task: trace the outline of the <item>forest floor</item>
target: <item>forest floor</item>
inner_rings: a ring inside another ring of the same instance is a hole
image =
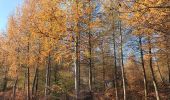
[[[92,93],[92,98],[90,95],[88,91],[83,91],[83,90],[81,91],[79,96],[79,100],[116,100],[114,99],[115,97],[115,90],[111,88],[109,89],[108,89],[104,92],[100,91],[102,92],[96,92]],[[140,91],[143,89],[127,89],[127,100],[144,100],[144,91]],[[170,100],[170,87],[165,87],[167,88],[163,88],[159,89],[159,93],[161,100]],[[11,100],[12,96],[12,90],[9,90],[5,92],[0,92],[0,100]],[[24,91],[17,91],[16,95],[16,99],[14,100],[26,100],[26,94],[24,94]],[[65,96],[67,95],[63,95],[59,98],[61,99],[54,99],[53,97],[49,97],[50,99],[48,100],[74,100],[74,96],[69,95]],[[148,100],[156,100],[154,91],[152,90],[150,90],[148,96]],[[123,100],[123,91],[119,89],[118,93],[119,97],[119,100]],[[40,95],[37,100],[45,100],[44,97]]]

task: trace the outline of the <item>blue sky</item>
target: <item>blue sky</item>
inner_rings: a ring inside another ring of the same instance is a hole
[[[16,7],[20,5],[21,5],[23,0],[0,0],[0,31],[5,31],[7,24],[9,15],[13,13],[14,12]]]

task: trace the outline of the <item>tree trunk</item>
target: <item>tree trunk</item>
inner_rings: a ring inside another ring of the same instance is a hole
[[[76,32],[75,43],[76,41],[75,48],[75,52],[74,65],[75,71],[74,69],[75,73],[75,94],[76,100],[78,99],[79,92],[80,88],[80,66],[79,59],[80,61],[79,57],[80,58],[79,52],[80,54],[79,47],[79,40],[80,42],[79,37],[80,39],[79,35],[80,36],[78,28],[79,27],[78,22],[78,17],[77,19],[76,28]],[[77,4],[79,4],[78,0],[76,0],[76,7],[77,5],[76,9],[76,13],[79,18],[79,5]]]
[[[57,82],[57,77],[58,65],[56,63],[54,73],[54,80],[56,84]]]
[[[35,91],[35,96],[37,96],[38,89],[39,77],[39,71],[38,69],[37,74],[36,84]]]
[[[91,48],[92,50],[91,39],[91,33],[89,31],[89,89],[91,93],[92,89],[92,51]]]
[[[115,37],[115,33],[113,33],[113,37],[114,49],[114,77],[115,91],[115,96],[116,94],[115,99],[118,100],[118,95],[117,82],[117,59],[116,55],[117,57],[116,52],[116,44]]]
[[[158,61],[154,61],[156,62],[156,65],[158,69],[158,71],[161,81],[163,84],[164,86],[165,82],[164,79],[162,75]],[[156,59],[156,54],[154,52],[155,57]]]
[[[31,68],[27,67],[27,100],[30,100],[30,69]]]
[[[38,71],[39,71],[38,67],[35,68],[35,73],[33,81],[32,90],[32,98],[34,99],[36,95],[36,87],[38,75]]]
[[[160,100],[158,89],[155,77],[153,69],[152,60],[152,53],[151,42],[150,38],[148,38],[149,52],[149,57],[150,55],[149,62],[149,66],[151,71],[151,75],[154,87],[155,91],[156,97],[157,100]]]
[[[121,70],[122,76],[123,90],[124,96],[124,100],[126,100],[126,88],[125,75],[124,68],[123,55],[123,42],[122,33],[121,24],[121,20],[119,24],[120,24],[120,29],[121,43]]]
[[[92,33],[91,35],[90,23],[91,19],[91,14],[89,14],[88,27],[89,32],[88,35],[89,49],[88,47],[89,51],[89,73],[88,71],[89,75],[89,89],[91,93],[92,91],[92,46],[91,39],[92,35],[91,37]],[[89,8],[91,5],[91,1],[89,1]]]
[[[29,69],[30,65],[29,67],[30,61],[29,63],[30,57],[29,55],[30,51],[30,43],[29,41],[30,37],[30,33],[28,37],[27,48],[27,100],[28,100],[32,99],[30,97],[30,67]]]
[[[27,79],[27,73],[25,71],[24,76],[24,91],[26,91],[26,87]],[[26,94],[26,93],[25,92],[25,94]]]
[[[143,37],[139,36],[139,40],[140,54],[142,67],[143,76],[144,86],[144,90],[145,100],[147,100],[147,93],[148,95],[147,88],[147,84],[146,73],[145,69],[144,60],[143,55],[144,57],[143,53],[142,44],[142,38]]]
[[[76,56],[74,64],[75,62],[74,66],[75,64],[75,90],[76,100],[78,99],[79,91],[80,86],[79,85],[79,70],[78,57],[78,43],[76,41],[76,48],[75,46]],[[78,39],[77,37],[76,39]]]
[[[17,74],[16,78],[13,88],[13,96],[12,100],[15,100],[16,96],[16,91],[18,80],[18,76]]]
[[[103,73],[103,80],[104,92],[105,90],[105,59],[104,55],[105,57],[104,52],[104,47],[103,46],[104,44],[102,39],[102,43],[101,46],[102,44],[101,50],[102,48],[102,59],[103,63],[102,61]]]
[[[50,69],[51,63],[51,59],[50,52],[47,59],[46,70],[46,75],[45,88],[45,99],[47,100],[49,98],[47,96],[49,95],[49,91],[50,83]]]
[[[52,67],[51,62],[51,54],[49,54],[48,63],[48,67],[49,65],[48,70],[48,74],[49,72],[48,77],[48,86],[51,87],[51,65]]]

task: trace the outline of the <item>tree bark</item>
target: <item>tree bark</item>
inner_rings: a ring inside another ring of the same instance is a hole
[[[88,26],[89,34],[88,32],[88,37],[89,49],[88,47],[89,51],[89,73],[88,71],[89,75],[89,89],[91,93],[92,91],[92,47],[91,38],[92,36],[90,26],[91,16],[91,12],[89,15]],[[89,1],[89,8],[91,5],[91,1]]]
[[[26,87],[27,79],[27,73],[25,71],[24,76],[24,91],[26,91]],[[25,92],[25,94],[26,94],[26,93]]]
[[[139,36],[139,40],[140,54],[142,67],[143,76],[144,88],[144,92],[145,100],[147,100],[147,93],[148,95],[147,88],[147,83],[146,74],[144,62],[144,57],[143,59],[144,56],[142,46],[142,38],[143,37]]]
[[[74,76],[75,80],[75,96],[76,98],[74,99],[78,100],[78,97],[80,89],[80,62],[79,64],[80,57],[79,52],[80,54],[79,47],[79,40],[80,42],[79,37],[80,39],[79,35],[80,36],[78,28],[79,28],[78,22],[79,20],[78,21],[79,18],[77,18],[76,27],[76,32],[75,43],[76,41],[75,48],[75,55],[74,62],[74,66],[75,70],[74,68],[75,74],[75,78]],[[79,5],[77,4],[79,4],[78,0],[76,0],[76,13],[78,17],[79,17],[79,10],[78,12],[79,8]]]
[[[50,70],[51,62],[51,58],[50,51],[47,59],[46,68],[46,75],[45,88],[45,99],[47,100],[48,99],[47,95],[48,97],[50,90],[49,92],[50,82]]]
[[[79,56],[78,51],[79,53],[78,48],[78,41],[77,43],[78,39],[78,36],[76,36],[76,47],[75,48],[76,56],[74,64],[75,62],[75,88],[76,100],[78,99],[79,91],[80,88],[79,79],[80,81],[79,76],[79,67],[78,58]]]
[[[102,39],[102,45],[101,43],[102,47],[101,45],[102,53],[102,59],[103,63],[102,61],[103,73],[103,86],[105,91],[105,60],[104,49],[103,45],[104,47],[104,43]]]
[[[149,57],[150,55],[149,62],[149,66],[151,71],[151,75],[154,87],[155,91],[156,97],[157,100],[160,100],[158,89],[158,88],[155,77],[153,69],[152,60],[152,53],[151,40],[149,36],[148,40],[149,50]]]
[[[113,41],[114,45],[113,43],[114,47],[114,77],[115,91],[115,96],[116,94],[115,99],[118,100],[118,95],[117,82],[117,59],[116,55],[117,57],[116,52],[116,44],[115,37],[115,33],[113,33]]]
[[[38,75],[38,71],[39,71],[38,67],[35,68],[35,73],[33,81],[32,90],[32,98],[34,99],[36,95],[36,87]]]
[[[12,100],[15,100],[16,96],[16,91],[18,80],[18,76],[17,74],[16,78],[13,88],[13,96]]]
[[[162,83],[165,84],[165,82],[161,72],[159,64],[157,60],[155,61],[156,63],[156,67],[157,65],[159,75]],[[154,53],[154,54],[155,58],[159,59],[155,56],[157,55]]]
[[[27,100],[30,100],[30,69],[31,68],[27,67]]]
[[[125,75],[124,68],[123,55],[123,41],[122,34],[121,21],[120,21],[119,25],[120,23],[120,29],[121,43],[121,70],[122,76],[123,90],[124,96],[124,100],[126,100],[126,88]]]
[[[30,39],[29,41],[30,38],[30,34],[28,34],[29,36],[28,36],[27,49],[27,100],[28,100],[32,99],[30,97],[30,69],[29,66],[30,68],[29,64],[30,56],[29,57],[30,49],[30,41],[29,43]]]

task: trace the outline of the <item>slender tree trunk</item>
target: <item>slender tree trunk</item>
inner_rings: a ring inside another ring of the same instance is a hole
[[[28,37],[27,50],[27,100],[28,100],[32,99],[30,97],[30,69],[29,66],[30,68],[29,64],[30,56],[29,57],[30,49],[30,42],[29,41],[30,37],[30,33]]]
[[[50,52],[47,59],[46,70],[46,75],[45,88],[45,99],[47,100],[49,98],[47,96],[49,95],[49,91],[50,83],[50,69],[51,63],[51,59]]]
[[[45,83],[45,99],[47,100],[48,88],[48,65],[46,65],[46,70]]]
[[[48,67],[49,65],[48,70],[48,74],[49,72],[48,77],[48,85],[50,88],[51,84],[51,65],[52,67],[51,62],[51,54],[49,54],[48,61]]]
[[[78,44],[78,48],[77,46],[78,50],[78,55],[77,53],[78,61],[77,60],[78,68],[78,73],[79,77],[78,78],[79,90],[80,90],[81,79],[80,81],[81,77],[80,71],[81,73],[80,68],[80,63],[81,65],[80,58],[80,34],[78,34],[78,42],[77,40]]]
[[[30,69],[31,68],[27,67],[27,100],[30,100]]]
[[[162,83],[165,84],[165,82],[161,72],[160,67],[158,61],[156,61],[156,67],[157,65],[159,75]]]
[[[56,84],[57,81],[57,75],[58,69],[58,65],[56,63],[54,73],[54,80]]]
[[[103,73],[103,81],[104,91],[105,89],[105,59],[104,55],[105,57],[104,53],[103,40],[102,41],[102,49],[101,47],[102,51],[102,59],[103,63],[102,61]]]
[[[18,76],[17,74],[16,78],[13,88],[13,95],[12,100],[15,100],[16,96],[16,92],[18,80]]]
[[[92,91],[92,47],[91,38],[92,36],[90,26],[91,16],[91,12],[89,15],[88,25],[88,29],[89,31],[88,35],[89,49],[88,47],[89,51],[89,73],[88,71],[89,75],[89,89],[91,93]],[[89,8],[91,5],[91,1],[89,1]]]
[[[157,60],[155,61],[156,63],[156,67],[157,65],[159,75],[162,83],[165,84],[165,82],[161,72],[159,64]],[[154,54],[155,58],[157,58],[155,52]]]
[[[151,72],[152,79],[155,91],[156,97],[157,100],[160,100],[158,89],[158,88],[155,77],[153,69],[152,60],[152,54],[151,41],[149,36],[148,40],[149,48],[149,57],[150,55],[149,61],[149,65]]]
[[[147,100],[147,93],[148,95],[147,88],[147,84],[146,73],[145,69],[144,60],[143,55],[144,57],[143,53],[142,44],[142,38],[143,37],[139,36],[139,41],[140,53],[141,61],[143,74],[144,88],[144,90],[145,100]]]
[[[36,87],[38,75],[38,70],[39,70],[37,66],[35,69],[35,73],[33,81],[32,90],[32,98],[34,99],[36,95],[35,96],[36,92]]]
[[[75,62],[74,66],[75,64],[75,88],[76,100],[78,99],[79,91],[80,88],[79,83],[79,70],[78,57],[78,43],[76,42],[76,48],[75,46],[76,56],[74,64]],[[76,41],[77,39],[78,39],[77,37]]]
[[[38,87],[39,81],[39,70],[38,68],[37,73],[36,83],[35,92],[35,97],[37,98]]]
[[[18,81],[18,69],[17,67],[16,74],[17,74],[16,77],[13,87],[13,95],[12,100],[15,100],[16,96],[16,92]],[[18,52],[16,62],[18,62],[18,66],[21,67],[20,62],[20,58],[19,60],[20,56],[19,55],[20,51],[18,47],[17,50],[17,54]]]
[[[92,50],[91,39],[91,33],[89,31],[89,89],[91,93],[92,89],[92,51],[91,48]]]
[[[26,87],[27,79],[27,73],[25,71],[24,76],[24,91],[26,91]],[[25,92],[25,94],[26,94],[26,93]]]
[[[41,38],[39,37],[38,41],[39,39],[38,46],[39,46],[38,49],[38,53],[37,57],[38,56],[36,65],[37,64],[36,66],[35,73],[35,75],[32,89],[33,91],[32,90],[32,95],[34,95],[34,98],[32,98],[36,100],[37,99],[37,95],[39,82],[38,79],[39,81],[39,70],[40,62],[41,48],[41,41],[40,43]]]
[[[116,52],[116,44],[115,37],[115,33],[113,33],[113,41],[114,45],[113,43],[114,47],[114,77],[115,91],[115,96],[116,94],[115,99],[118,100],[118,95],[117,82],[117,59],[116,55],[117,57]]]
[[[123,90],[124,96],[124,100],[126,100],[126,88],[125,75],[124,68],[123,55],[123,41],[122,34],[121,21],[120,21],[119,25],[120,23],[120,29],[121,43],[121,70],[122,76]]]
[[[80,89],[80,68],[79,57],[80,59],[79,51],[80,53],[79,48],[79,36],[80,36],[78,28],[79,27],[78,23],[78,19],[77,17],[76,28],[76,34],[75,43],[76,41],[75,48],[75,56],[74,60],[75,70],[75,94],[76,100],[78,99],[78,97]],[[76,0],[76,7],[77,5],[76,9],[76,13],[79,18],[79,5],[77,4],[79,4],[78,0]]]

